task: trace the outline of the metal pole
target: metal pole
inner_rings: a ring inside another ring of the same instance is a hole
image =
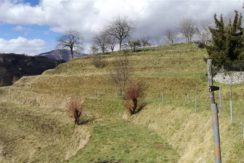
[[[210,92],[210,97],[212,113],[212,124],[214,139],[215,149],[214,147],[215,155],[215,163],[222,163],[221,156],[220,138],[219,127],[218,111],[218,107],[216,103],[215,104],[214,89],[213,83],[212,68],[212,61],[210,58],[207,63],[208,75],[208,80]]]

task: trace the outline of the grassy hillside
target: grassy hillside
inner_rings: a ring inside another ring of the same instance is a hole
[[[207,52],[192,45],[181,45],[166,46],[130,54],[128,54],[131,78],[144,81],[148,86],[146,97],[147,107],[137,115],[129,116],[124,109],[116,87],[111,80],[110,73],[113,69],[113,61],[122,54],[107,55],[102,57],[108,64],[104,69],[98,69],[92,63],[92,58],[88,57],[80,59],[75,59],[67,63],[60,65],[55,70],[50,70],[39,76],[29,77],[24,77],[13,86],[0,89],[0,162],[92,162],[100,162],[104,161],[119,162],[213,162],[214,157],[210,110],[206,74],[206,64],[203,59]],[[244,119],[244,85],[234,85],[234,123],[230,123],[228,107],[229,85],[222,85],[223,104],[220,110],[221,135],[223,156],[224,162],[244,162],[244,146],[242,136],[242,123]],[[67,101],[70,96],[80,96],[85,97],[85,119],[89,121],[87,124],[74,127],[73,122],[67,115],[65,110]]]

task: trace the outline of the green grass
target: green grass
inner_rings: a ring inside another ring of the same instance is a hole
[[[171,162],[169,163],[177,162],[178,156],[176,152],[155,133],[144,128],[130,123],[121,121],[122,122],[107,122],[100,124],[95,125],[93,129],[93,134],[89,143],[84,150],[81,150],[75,157],[70,160],[70,162],[90,162],[113,161],[133,163],[138,162]]]

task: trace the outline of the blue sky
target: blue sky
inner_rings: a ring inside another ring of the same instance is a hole
[[[44,25],[46,24],[40,25],[36,24],[14,23],[5,23],[0,21],[0,38],[1,38],[7,41],[7,40],[14,40],[20,37],[22,37],[26,39],[27,40],[34,40],[38,39],[44,41],[45,45],[40,48],[32,49],[28,50],[26,47],[27,50],[22,49],[18,52],[17,48],[12,50],[14,51],[12,51],[8,49],[2,52],[8,52],[24,53],[29,55],[33,55],[48,51],[53,49],[56,48],[57,40],[57,39],[63,34],[59,32],[55,32],[51,30],[49,25]],[[39,4],[39,0],[20,0],[20,1],[16,3],[21,4],[28,6],[36,6]],[[31,16],[31,15],[32,14],[28,15]],[[1,53],[1,48],[0,51]]]
[[[178,31],[180,22],[185,18],[191,18],[198,26],[205,25],[211,25],[215,13],[219,14],[223,13],[225,17],[232,17],[234,9],[243,12],[242,6],[243,0],[166,0],[39,0],[0,0],[0,53],[5,52],[23,53],[33,55],[55,49],[57,40],[61,35],[70,30],[75,30],[81,33],[83,40],[84,52],[88,53],[92,42],[92,38],[104,28],[113,20],[117,17],[126,17],[132,22],[135,29],[131,37],[138,38],[146,37],[150,38],[155,42],[161,44],[164,42],[164,34],[168,30]],[[181,37],[179,33],[177,37]]]
[[[24,3],[28,3],[32,6],[34,6],[38,4],[39,4],[39,0],[23,0]]]

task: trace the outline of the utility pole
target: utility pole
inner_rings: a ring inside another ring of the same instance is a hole
[[[208,76],[208,80],[210,96],[211,105],[212,113],[212,122],[213,132],[214,140],[215,148],[214,146],[215,156],[215,163],[222,163],[221,154],[220,138],[219,127],[219,123],[218,112],[219,114],[217,103],[216,105],[215,100],[214,91],[220,90],[219,89],[219,87],[213,85],[212,67],[212,60],[210,59],[209,58],[207,64]]]

